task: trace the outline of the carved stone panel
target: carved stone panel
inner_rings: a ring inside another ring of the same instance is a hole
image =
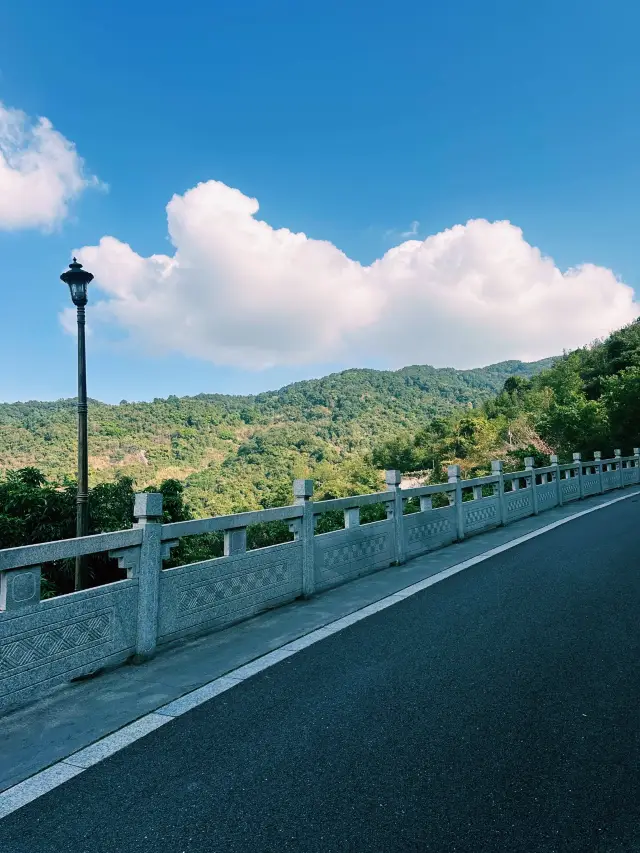
[[[600,493],[600,482],[598,474],[588,474],[583,476],[583,496],[595,494]]]
[[[394,524],[392,519],[315,536],[314,544],[316,588],[321,589],[336,585],[348,579],[362,575],[390,565],[394,559]]]
[[[444,508],[432,509],[404,516],[405,550],[407,557],[413,557],[433,550],[451,543],[456,539],[456,530],[455,507],[446,507]]]
[[[32,566],[0,573],[0,611],[7,611],[21,609],[25,607],[39,604],[40,600],[41,571],[39,566]]]
[[[533,514],[533,507],[531,489],[527,489],[505,494],[506,519],[507,523]]]
[[[537,498],[539,511],[545,510],[557,505],[557,490],[556,483],[553,482],[540,485],[536,487],[537,491]]]
[[[580,491],[578,477],[565,479],[561,479],[561,485],[563,500],[565,503],[569,501],[579,499],[580,495]]]
[[[496,497],[486,497],[463,503],[464,523],[465,534],[470,534],[478,532],[500,525],[500,516],[499,499]]]
[[[0,613],[0,711],[80,674],[87,674],[107,664],[124,660],[135,650],[137,607],[137,581],[126,580],[93,589],[42,601],[37,606]]]
[[[159,611],[159,643],[177,637],[222,627],[298,597],[302,590],[302,542],[297,541],[162,571],[160,578]]]

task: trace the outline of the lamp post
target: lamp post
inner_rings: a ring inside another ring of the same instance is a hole
[[[69,286],[72,300],[77,309],[78,367],[78,473],[76,533],[78,537],[86,536],[89,530],[88,499],[88,480],[87,401],[86,374],[85,327],[85,307],[87,303],[87,287],[94,277],[91,273],[83,269],[74,256],[69,268],[59,278]],[[77,556],[75,568],[75,591],[81,590],[84,585],[86,560],[84,556]]]

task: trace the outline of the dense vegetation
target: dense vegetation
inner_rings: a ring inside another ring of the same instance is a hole
[[[491,459],[502,459],[513,465],[520,465],[525,454],[535,456],[540,464],[548,460],[548,454],[554,452],[566,461],[578,450],[591,459],[594,450],[601,450],[605,457],[610,457],[617,446],[627,453],[640,444],[640,321],[636,321],[602,341],[566,354],[551,367],[530,378],[515,375],[507,379],[501,392],[477,410],[455,414],[447,418],[434,418],[422,429],[415,432],[406,431],[379,445],[373,452],[373,464],[405,471],[434,467],[434,476],[441,474],[444,465],[454,463],[461,464],[464,477],[489,471]]]
[[[502,458],[513,471],[521,467],[523,456],[532,455],[543,465],[552,451],[568,460],[576,449],[590,456],[597,448],[609,457],[617,446],[627,453],[640,444],[640,320],[603,340],[555,359],[528,365],[513,361],[474,371],[435,370],[429,367],[411,367],[395,372],[354,370],[252,397],[209,395],[112,406],[94,402],[91,407],[92,489],[90,504],[92,532],[130,527],[134,490],[159,488],[163,492],[166,521],[290,503],[293,477],[313,477],[318,499],[381,489],[381,470],[392,467],[407,472],[423,471],[434,482],[446,478],[446,464],[460,464],[465,477],[489,471],[491,459]],[[75,484],[71,478],[75,449],[75,412],[72,400],[55,402],[0,405],[0,525],[0,548],[74,536]],[[221,554],[220,535],[187,538],[172,555],[174,564]],[[64,562],[45,567],[44,594],[70,590],[73,567]],[[250,548],[288,539],[290,535],[284,523],[249,528]],[[101,555],[90,566],[92,584],[119,577],[113,561]],[[326,530],[340,524],[340,518],[327,518]]]
[[[399,431],[419,428],[434,417],[446,417],[458,409],[479,406],[497,393],[509,376],[529,377],[551,363],[547,361],[534,364],[507,362],[482,369],[463,371],[416,366],[397,371],[352,370],[318,380],[296,383],[278,391],[250,397],[207,395],[110,406],[92,400],[90,408],[91,491],[90,504],[90,533],[120,529],[131,526],[134,490],[159,488],[164,494],[165,522],[290,503],[293,477],[313,477],[318,499],[381,489],[383,481],[371,455],[374,445],[396,435]],[[76,411],[73,399],[49,403],[0,404],[0,548],[74,536],[75,526],[75,485]],[[223,542],[220,534],[185,538],[173,553],[170,565],[221,555]],[[44,566],[43,595],[70,592],[74,581],[72,560]],[[255,525],[248,530],[248,546],[254,547],[287,540],[291,535],[286,524]],[[106,554],[89,558],[90,583],[98,584],[121,577],[122,573]],[[328,514],[320,519],[319,532],[341,525],[339,514]],[[365,508],[362,520],[372,520],[382,508]]]
[[[68,479],[62,485],[48,482],[44,474],[33,466],[9,472],[0,483],[0,547],[12,547],[75,537],[76,511],[76,484]],[[99,484],[92,489],[89,507],[90,512],[89,533],[95,533],[123,529],[133,526],[134,483],[130,477],[120,477],[115,482]],[[73,591],[74,565],[70,559],[43,566],[43,596]],[[165,522],[187,520],[190,516],[184,505],[182,483],[168,479],[158,488],[163,494]],[[98,585],[124,577],[115,560],[109,559],[107,555],[92,555],[88,566],[91,585]],[[184,550],[188,545],[186,540],[176,555],[177,559],[190,556]]]
[[[417,430],[434,417],[445,417],[462,407],[477,407],[497,393],[510,375],[529,377],[550,363],[505,362],[491,367],[466,371],[416,366],[397,371],[351,370],[316,380],[296,383],[277,391],[248,397],[209,395],[113,405],[90,402],[90,484],[113,483],[118,475],[132,478],[139,489],[166,480],[179,480],[185,484],[185,502],[196,517],[278,505],[289,500],[293,477],[312,476],[323,494],[337,495],[366,490],[380,478],[367,457],[373,446],[407,430]],[[0,473],[35,466],[51,481],[61,483],[75,473],[76,415],[74,400],[0,404]]]

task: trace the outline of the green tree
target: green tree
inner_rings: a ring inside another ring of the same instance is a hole
[[[640,367],[631,367],[605,379],[602,384],[603,392],[602,402],[607,415],[608,422],[610,429],[610,443],[616,446],[631,448],[635,446],[640,446]]]

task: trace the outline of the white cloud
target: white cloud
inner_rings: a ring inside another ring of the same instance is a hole
[[[112,237],[103,237],[99,245],[79,250],[79,259],[96,275],[96,283],[107,297],[91,309],[93,324],[116,323],[149,352],[176,352],[222,364],[258,369],[276,365],[337,362],[358,365],[374,362],[392,367],[413,363],[470,367],[509,358],[535,359],[579,346],[632,320],[639,313],[632,289],[615,278],[610,270],[587,263],[564,273],[525,240],[520,229],[510,223],[473,220],[421,240],[406,240],[368,267],[350,259],[332,244],[283,229],[275,229],[256,218],[259,202],[219,182],[210,181],[172,198],[167,207],[169,234],[176,253],[142,258],[128,245]]]
[[[50,121],[42,116],[33,124],[23,112],[6,107],[0,101],[0,229],[9,230],[24,228],[52,228],[66,217],[69,203],[89,186],[105,187],[95,177],[85,175],[83,161],[77,153],[74,144],[53,128]]]

